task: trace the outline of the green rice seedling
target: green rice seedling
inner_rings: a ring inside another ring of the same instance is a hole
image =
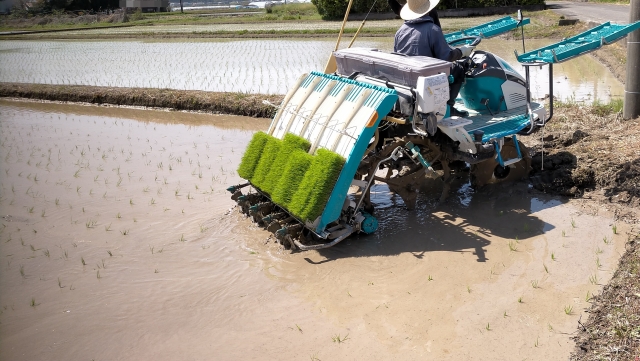
[[[340,344],[344,342],[348,339],[349,334],[348,333],[345,337],[341,337],[340,333],[332,337],[333,342]]]
[[[154,198],[152,196],[151,202],[150,200],[150,205],[155,205],[156,202]]]
[[[538,336],[534,345],[534,347],[538,347],[539,345],[539,338]]]
[[[76,191],[79,195],[79,192],[81,188],[82,187],[78,186],[77,186]]]
[[[485,328],[487,331],[491,331],[490,325],[488,322]]]
[[[123,230],[119,232],[124,236],[125,236],[129,234],[129,230],[127,229]]]
[[[503,319],[504,318],[508,317],[507,311],[504,311],[503,315]]]
[[[100,271],[98,269],[96,275],[97,279],[101,279]]]
[[[471,289],[469,285],[467,285],[467,289],[468,293],[471,293]]]
[[[289,210],[303,220],[315,220],[322,212],[337,181],[345,161],[341,156],[336,153],[323,149],[319,149],[303,179],[300,184],[289,205]]]
[[[65,250],[64,249],[63,254],[64,259],[68,259],[68,252],[69,251]]]
[[[543,265],[544,269],[547,274],[549,273],[548,266],[547,268],[546,264],[543,263]]]
[[[90,219],[85,224],[87,229],[91,229],[95,227],[97,225],[97,221]]]
[[[572,228],[576,228],[576,224],[574,219],[572,217],[571,220],[571,224]]]
[[[301,150],[297,150],[290,154],[289,160],[282,171],[282,175],[275,187],[272,194],[272,200],[278,204],[287,208],[297,190],[313,160],[313,156]]]
[[[518,303],[523,303],[523,297],[522,296],[518,298]]]
[[[554,252],[552,252],[551,255],[551,259],[554,261],[556,261],[556,258]]]
[[[107,226],[105,226],[105,231],[109,232],[110,230],[111,232],[111,223]]]
[[[604,253],[603,252],[603,250],[598,247],[597,247],[595,251],[595,253],[596,255]]]
[[[610,242],[612,241],[605,236],[603,239],[603,242],[608,245],[608,244],[612,243]]]
[[[50,258],[50,253],[48,249],[47,249],[43,251],[43,253],[46,257]]]
[[[36,250],[36,248],[31,244],[30,243],[30,247],[33,252],[37,251]]]
[[[428,275],[428,281],[432,281],[433,279],[434,278],[430,275]]]
[[[163,210],[165,212],[171,209],[167,207],[164,207]]]
[[[613,224],[612,227],[613,234],[617,234],[617,225],[615,224]]]
[[[203,233],[207,231],[208,229],[209,228],[203,225],[205,224],[201,224],[199,226],[200,228],[200,232]]]
[[[573,306],[569,305],[568,305],[564,307],[564,311],[566,315],[571,315],[573,312]]]
[[[589,302],[590,301],[592,297],[591,296],[590,291],[587,291],[585,298],[585,302]]]
[[[253,176],[250,180],[255,185],[261,189],[263,189],[265,185],[265,180],[267,176],[270,171],[274,161],[279,154],[282,147],[283,140],[277,139],[273,137],[269,137],[263,150],[258,163],[254,171]]]
[[[107,250],[107,252],[111,258],[113,256],[112,252],[109,250]]]
[[[29,208],[28,209],[28,213],[31,214],[33,213],[34,207],[33,206]]]
[[[518,250],[517,243],[512,241],[509,241],[509,244],[508,244],[510,251],[515,252]]]
[[[252,179],[264,148],[270,136],[263,132],[257,132],[249,143],[238,168],[237,172],[240,177],[248,180]]]
[[[311,146],[310,142],[303,138],[290,133],[287,133],[284,138],[278,154],[276,156],[264,180],[262,190],[272,195],[278,185],[284,174],[283,170],[285,169],[292,158],[292,154],[297,151],[301,151],[307,153]],[[298,181],[302,181],[301,177]]]
[[[538,280],[533,280],[532,279],[531,284],[534,289],[538,289],[539,287]]]
[[[74,175],[74,178],[79,178],[80,173],[80,169],[79,169],[74,173],[73,177]]]
[[[599,281],[597,274],[593,274],[589,276],[589,282],[592,284],[597,285]]]
[[[153,248],[150,244],[149,247],[149,248],[152,254],[154,254],[154,246]]]
[[[147,186],[143,188],[143,192],[149,192],[150,188]]]
[[[83,257],[81,257],[81,262],[83,266],[86,266],[86,263]]]
[[[181,242],[185,242],[186,240],[184,236],[184,234],[182,234],[180,239],[178,240]]]
[[[596,260],[596,265],[599,270],[602,266],[601,262],[600,261],[599,257],[597,257]]]
[[[562,230],[562,237],[565,237],[566,236],[565,231],[566,230]]]
[[[191,196],[190,192],[188,192],[187,199],[190,200],[195,199]]]
[[[34,308],[39,305],[40,305],[40,303],[36,303],[35,298],[32,297],[30,304],[30,306]]]
[[[24,278],[26,278],[26,275],[24,269],[24,265],[20,265],[19,269],[20,275]]]
[[[121,219],[121,214],[118,212],[116,216],[117,219]]]

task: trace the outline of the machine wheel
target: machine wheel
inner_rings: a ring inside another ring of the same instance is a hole
[[[512,182],[523,178],[527,176],[531,170],[531,158],[527,149],[522,143],[518,141],[521,154],[523,158],[520,161],[503,168],[495,158],[490,159],[477,164],[472,165],[470,170],[471,176],[471,185],[478,188],[488,184],[495,184],[505,182]],[[501,155],[503,160],[513,159],[517,157],[517,151],[514,143],[511,138],[505,138],[504,144],[501,150]]]

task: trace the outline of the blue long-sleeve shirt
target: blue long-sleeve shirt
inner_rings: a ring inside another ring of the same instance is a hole
[[[462,57],[462,52],[458,49],[450,47],[447,43],[440,27],[434,24],[433,20],[429,15],[425,15],[417,19],[405,21],[396,33],[394,43],[394,52],[412,56],[426,56],[452,62]]]

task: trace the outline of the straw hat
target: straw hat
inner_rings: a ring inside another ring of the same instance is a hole
[[[408,0],[401,10],[400,15],[402,19],[407,20],[413,20],[419,18],[434,9],[438,4],[441,0]]]

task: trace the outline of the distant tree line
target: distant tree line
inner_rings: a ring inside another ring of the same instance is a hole
[[[438,9],[465,8],[477,8],[497,6],[524,5],[531,5],[544,4],[544,0],[441,0]],[[319,14],[326,19],[339,19],[343,18],[348,4],[348,0],[311,0],[313,4],[317,7]],[[367,13],[373,5],[372,12],[390,12],[391,10],[388,4],[387,0],[354,0],[351,9],[351,13]],[[407,2],[402,0],[398,2],[404,3]]]

